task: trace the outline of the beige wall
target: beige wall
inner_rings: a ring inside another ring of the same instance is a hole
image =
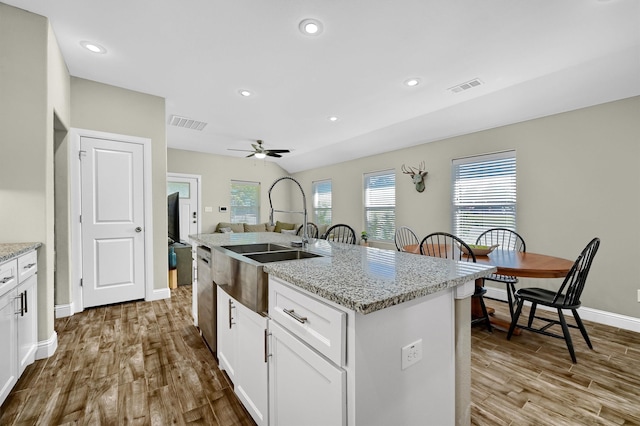
[[[155,261],[153,267],[155,289],[167,288],[167,252],[166,239],[167,219],[166,196],[166,169],[167,163],[165,111],[165,102],[163,98],[78,78],[71,77],[71,95],[72,127],[77,128],[147,138],[151,139],[152,174],[153,242],[153,257]]]
[[[0,76],[0,91],[2,98],[0,105],[0,123],[2,146],[0,161],[0,236],[1,242],[39,242],[43,243],[38,255],[38,340],[47,340],[53,335],[54,249],[54,190],[53,186],[54,126],[54,112],[58,117],[59,123],[69,123],[69,75],[50,27],[46,18],[0,3]]]
[[[640,318],[640,305],[637,301],[637,291],[640,287],[640,264],[637,260],[637,243],[640,239],[640,229],[635,225],[640,212],[640,97],[628,99],[422,145],[294,174],[309,194],[312,181],[331,178],[333,183],[333,223],[343,222],[352,225],[359,233],[363,228],[362,173],[391,168],[396,169],[396,226],[409,225],[422,237],[433,231],[451,231],[451,160],[458,157],[515,149],[517,153],[517,183],[518,197],[517,228],[526,240],[528,251],[575,259],[592,237],[599,236],[602,242],[583,296],[583,306],[633,317]],[[415,166],[424,159],[428,173],[425,193],[416,193],[410,178],[399,171],[402,164]],[[557,288],[558,280],[524,280],[521,284]]]
[[[260,222],[269,222],[269,207],[268,190],[277,178],[289,175],[276,163],[260,160],[214,155],[174,149],[168,149],[168,172],[200,175],[202,186],[201,191],[202,195],[201,224],[203,233],[213,233],[218,222],[230,222],[230,212],[221,213],[217,210],[219,206],[230,206],[230,180],[241,180],[261,183],[261,201]],[[286,180],[279,183],[274,187],[272,195],[273,207],[278,210],[302,210],[302,199],[299,192],[292,192],[292,181]],[[302,223],[302,216],[275,213],[274,220],[286,221],[290,220],[297,223]],[[206,206],[212,207],[213,212],[204,212]],[[290,208],[290,195],[294,205]],[[307,197],[309,193],[305,190]]]

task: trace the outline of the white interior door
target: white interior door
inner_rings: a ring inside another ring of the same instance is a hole
[[[172,193],[179,192],[180,220],[180,237],[182,241],[188,241],[188,235],[199,233],[199,179],[196,177],[169,173],[167,179],[167,195]]]
[[[145,238],[143,151],[143,146],[138,144],[86,137],[80,139],[81,166],[82,230],[83,260],[82,264],[83,302],[84,307],[102,305],[145,298]]]

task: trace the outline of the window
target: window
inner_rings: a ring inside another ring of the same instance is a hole
[[[500,153],[457,159],[452,161],[453,185],[452,192],[453,234],[459,237],[468,243],[473,244],[482,232],[492,227],[504,227],[515,231],[516,221],[516,162],[515,151],[509,151]]]
[[[313,210],[312,221],[318,225],[331,225],[332,221],[332,180],[323,180],[321,181],[316,181],[312,183],[313,205]]]
[[[379,172],[364,174],[365,206],[365,229],[368,234],[370,239],[382,241],[393,241],[395,232],[395,170],[388,170]]]
[[[259,224],[260,200],[260,182],[235,181],[231,181],[231,195],[230,218],[231,223],[240,223]]]

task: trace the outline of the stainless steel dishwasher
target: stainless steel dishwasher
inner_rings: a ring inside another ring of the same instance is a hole
[[[214,354],[216,352],[217,342],[216,308],[217,301],[216,292],[211,273],[212,261],[211,248],[204,246],[197,246],[197,272],[197,294],[198,324],[203,338],[210,349]]]

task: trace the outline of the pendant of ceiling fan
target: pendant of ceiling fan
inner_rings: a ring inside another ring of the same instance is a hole
[[[263,147],[263,140],[256,140],[257,144],[251,144],[253,148],[253,151],[249,150],[233,149],[227,149],[233,151],[250,152],[252,153],[246,156],[250,157],[254,156],[259,159],[263,159],[267,156],[273,157],[280,158],[282,157],[281,153],[289,153],[291,150],[283,149],[267,149]]]

